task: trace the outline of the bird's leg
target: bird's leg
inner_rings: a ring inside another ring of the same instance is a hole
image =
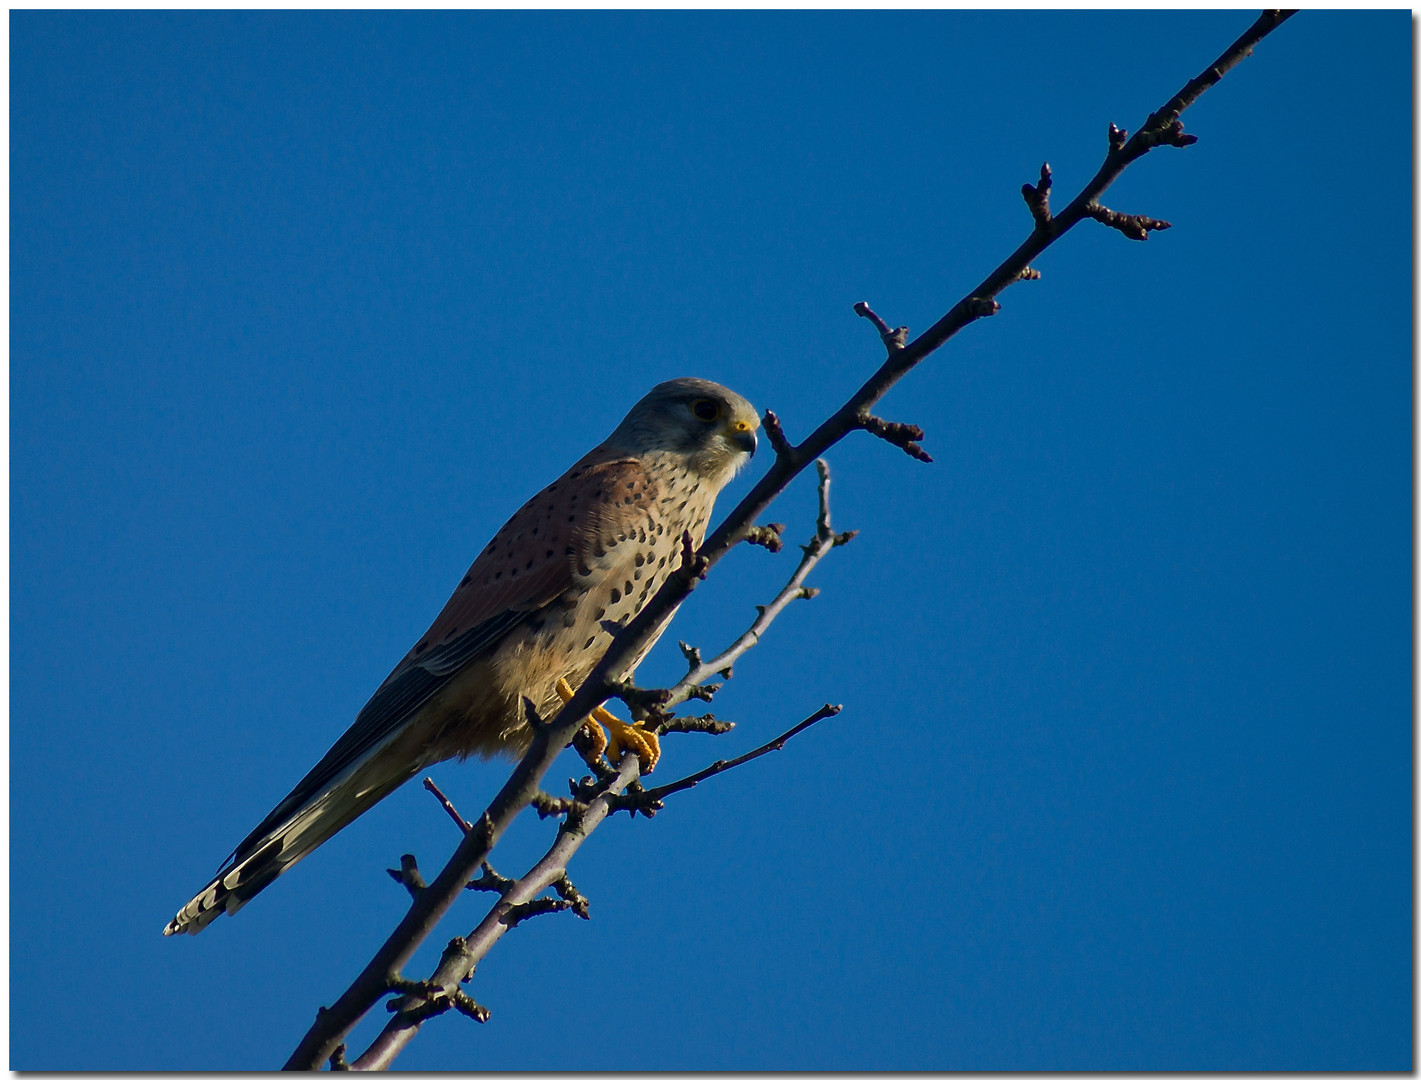
[[[585,719],[584,724],[590,735],[606,749],[608,757],[614,764],[620,762],[624,750],[629,749],[637,754],[643,775],[652,772],[660,756],[659,740],[654,732],[640,724],[635,725],[624,722],[599,705]],[[575,693],[565,678],[560,677],[554,687],[564,703],[569,702]],[[598,724],[606,726],[605,734]]]

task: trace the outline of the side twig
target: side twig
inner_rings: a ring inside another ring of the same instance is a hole
[[[681,646],[690,666],[688,672],[671,688],[665,704],[669,708],[701,695],[698,690],[706,690],[705,701],[720,687],[708,688],[701,686],[714,675],[729,677],[735,662],[757,644],[771,623],[795,600],[812,599],[816,591],[805,588],[804,581],[819,562],[834,548],[849,543],[857,534],[857,529],[835,534],[832,526],[829,501],[830,471],[827,462],[821,459],[816,462],[819,479],[818,486],[819,509],[815,535],[809,543],[802,546],[803,556],[787,583],[769,604],[757,606],[758,615],[750,627],[727,648],[709,660],[703,660],[699,650],[682,642]]]

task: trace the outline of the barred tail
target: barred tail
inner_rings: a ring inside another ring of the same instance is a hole
[[[197,934],[221,913],[233,914],[288,869],[415,774],[421,763],[381,761],[378,755],[363,766],[342,777],[273,824],[271,818],[284,808],[280,806],[241,846],[215,878],[177,912],[164,929],[164,935]]]

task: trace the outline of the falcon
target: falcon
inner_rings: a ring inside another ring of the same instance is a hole
[[[418,772],[446,759],[522,754],[533,741],[521,700],[528,696],[542,715],[551,715],[591,671],[609,644],[615,625],[634,616],[678,563],[683,533],[701,543],[717,494],[755,452],[758,418],[749,401],[723,386],[699,378],[681,378],[657,385],[634,406],[612,433],[518,510],[479,554],[431,626],[389,675],[331,749],[237,847],[216,875],[165,927],[164,935],[198,933],[221,913],[233,914],[286,870]],[[598,709],[594,715],[612,728],[610,754],[629,746],[649,772],[659,751],[653,736]],[[633,671],[646,649],[626,667]]]

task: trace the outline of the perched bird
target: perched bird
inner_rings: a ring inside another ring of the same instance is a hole
[[[637,403],[608,438],[517,511],[480,553],[428,630],[380,686],[343,736],[235,850],[214,879],[176,914],[164,934],[198,933],[221,912],[232,914],[291,866],[422,769],[446,759],[523,752],[533,740],[521,703],[525,695],[550,716],[590,672],[611,639],[606,624],[633,617],[677,565],[683,532],[701,542],[717,493],[755,452],[758,418],[748,400],[714,382],[685,377],[658,385]],[[614,740],[629,744],[651,765],[657,749],[629,726],[615,720]]]

